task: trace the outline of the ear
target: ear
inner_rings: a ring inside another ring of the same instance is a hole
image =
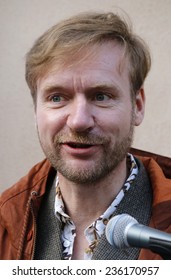
[[[144,119],[145,109],[145,96],[144,89],[142,86],[137,92],[135,97],[134,110],[134,124],[135,126],[139,126],[143,120]]]

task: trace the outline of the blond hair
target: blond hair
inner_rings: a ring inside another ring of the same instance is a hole
[[[49,68],[52,62],[61,60],[66,61],[69,56],[71,57],[87,46],[97,44],[101,44],[108,41],[115,41],[124,46],[126,55],[128,55],[130,66],[130,82],[133,93],[137,92],[143,84],[151,65],[150,51],[143,40],[135,34],[132,31],[131,25],[119,16],[112,13],[84,13],[70,18],[59,23],[53,26],[40,37],[36,41],[31,49],[27,54],[26,59],[26,73],[25,75],[27,83],[30,89],[34,102],[36,99],[36,90],[37,79],[41,77]]]

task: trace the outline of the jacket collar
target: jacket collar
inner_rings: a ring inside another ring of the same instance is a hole
[[[142,161],[147,171],[150,178],[153,192],[152,216],[151,224],[155,227],[161,230],[169,230],[169,228],[171,224],[171,215],[170,211],[171,207],[171,180],[165,177],[162,170],[158,164],[151,158],[141,158]]]

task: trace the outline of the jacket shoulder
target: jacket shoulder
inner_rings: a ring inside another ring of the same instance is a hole
[[[142,150],[137,149],[135,148],[131,148],[130,151],[132,153],[136,156],[143,160],[147,162],[150,160],[154,160],[160,167],[162,171],[166,178],[171,179],[171,171],[170,173],[171,167],[171,158],[158,154],[157,154],[150,152]]]

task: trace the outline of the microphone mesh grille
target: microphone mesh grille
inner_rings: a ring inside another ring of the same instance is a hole
[[[129,247],[129,244],[128,244],[126,235],[127,229],[128,228],[132,225],[138,222],[132,217],[127,214],[120,214],[122,215],[118,215],[112,218],[107,225],[106,230],[106,236],[110,244],[114,246],[116,248],[124,248],[125,246]]]

